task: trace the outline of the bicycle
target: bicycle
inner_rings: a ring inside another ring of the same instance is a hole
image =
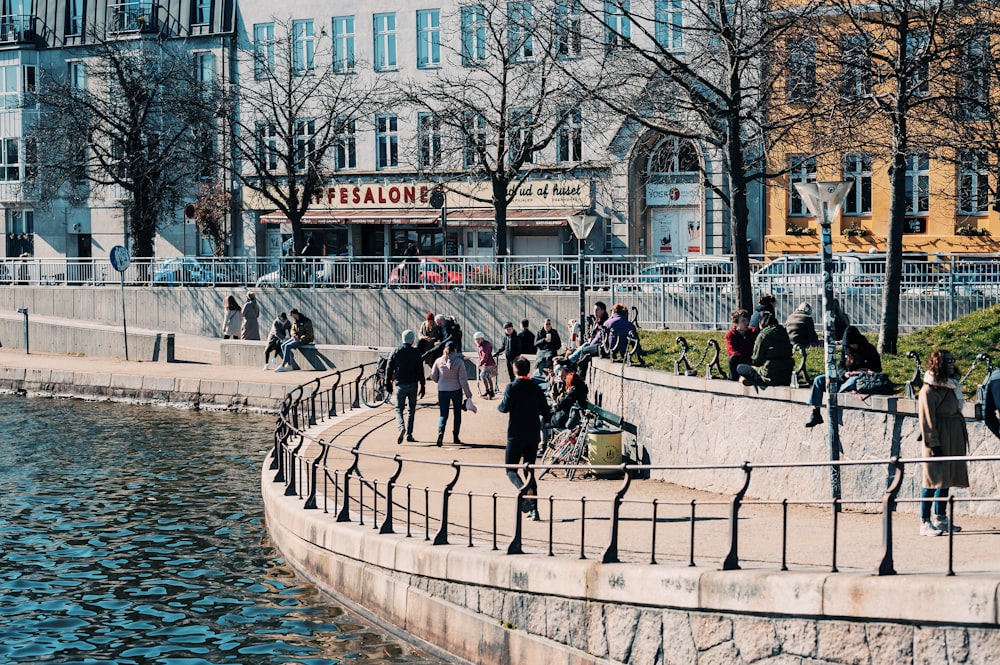
[[[389,358],[386,356],[380,356],[378,360],[373,374],[366,378],[361,385],[361,399],[364,404],[370,408],[376,408],[390,401],[391,393],[387,383],[387,370]]]
[[[566,465],[570,467],[565,472],[566,478],[572,481],[577,470],[574,466],[582,464],[587,447],[587,438],[594,415],[586,410],[578,424],[573,427],[564,429],[554,435],[549,440],[540,462],[541,465]],[[554,469],[549,467],[541,469],[537,476],[538,480]]]

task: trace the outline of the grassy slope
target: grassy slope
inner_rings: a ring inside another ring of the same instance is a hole
[[[882,357],[883,368],[896,384],[901,395],[903,384],[913,375],[914,363],[905,356],[908,351],[917,351],[924,366],[927,357],[935,348],[947,348],[957,357],[960,372],[964,376],[979,353],[987,353],[1000,367],[1000,304],[941,325],[902,336],[899,341],[900,354]],[[681,349],[675,339],[682,335],[690,345],[688,356],[693,365],[703,356],[709,338],[717,340],[721,348],[720,363],[725,371],[727,367],[724,340],[724,333],[720,331],[653,331],[643,330],[642,345],[648,352],[646,359],[651,367],[672,372]],[[964,384],[966,398],[973,398],[976,387],[985,379],[986,363],[980,362]],[[824,372],[822,348],[809,349],[807,364],[811,377]],[[877,335],[871,334],[869,338],[873,343],[877,343]],[[704,375],[704,367],[700,366],[699,374]]]

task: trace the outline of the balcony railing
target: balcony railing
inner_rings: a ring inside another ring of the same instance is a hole
[[[111,33],[140,33],[156,31],[156,18],[155,14],[156,4],[150,0],[133,2],[125,2],[117,4],[109,4],[107,8],[107,30]]]
[[[34,18],[32,15],[19,14],[15,15],[0,15],[0,43],[5,44],[28,43],[33,41],[35,36],[33,28]]]

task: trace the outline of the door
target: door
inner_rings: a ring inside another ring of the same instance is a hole
[[[701,216],[698,207],[671,207],[669,208],[653,208],[651,212],[651,236],[650,240],[651,254],[655,257],[685,256],[691,254],[702,254]]]

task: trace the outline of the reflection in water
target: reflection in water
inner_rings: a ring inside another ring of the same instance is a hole
[[[350,615],[294,575],[269,546],[263,525],[258,476],[272,421],[267,417],[0,396],[0,663],[95,663],[197,665],[212,663],[316,665],[358,660],[387,663],[439,663]]]

